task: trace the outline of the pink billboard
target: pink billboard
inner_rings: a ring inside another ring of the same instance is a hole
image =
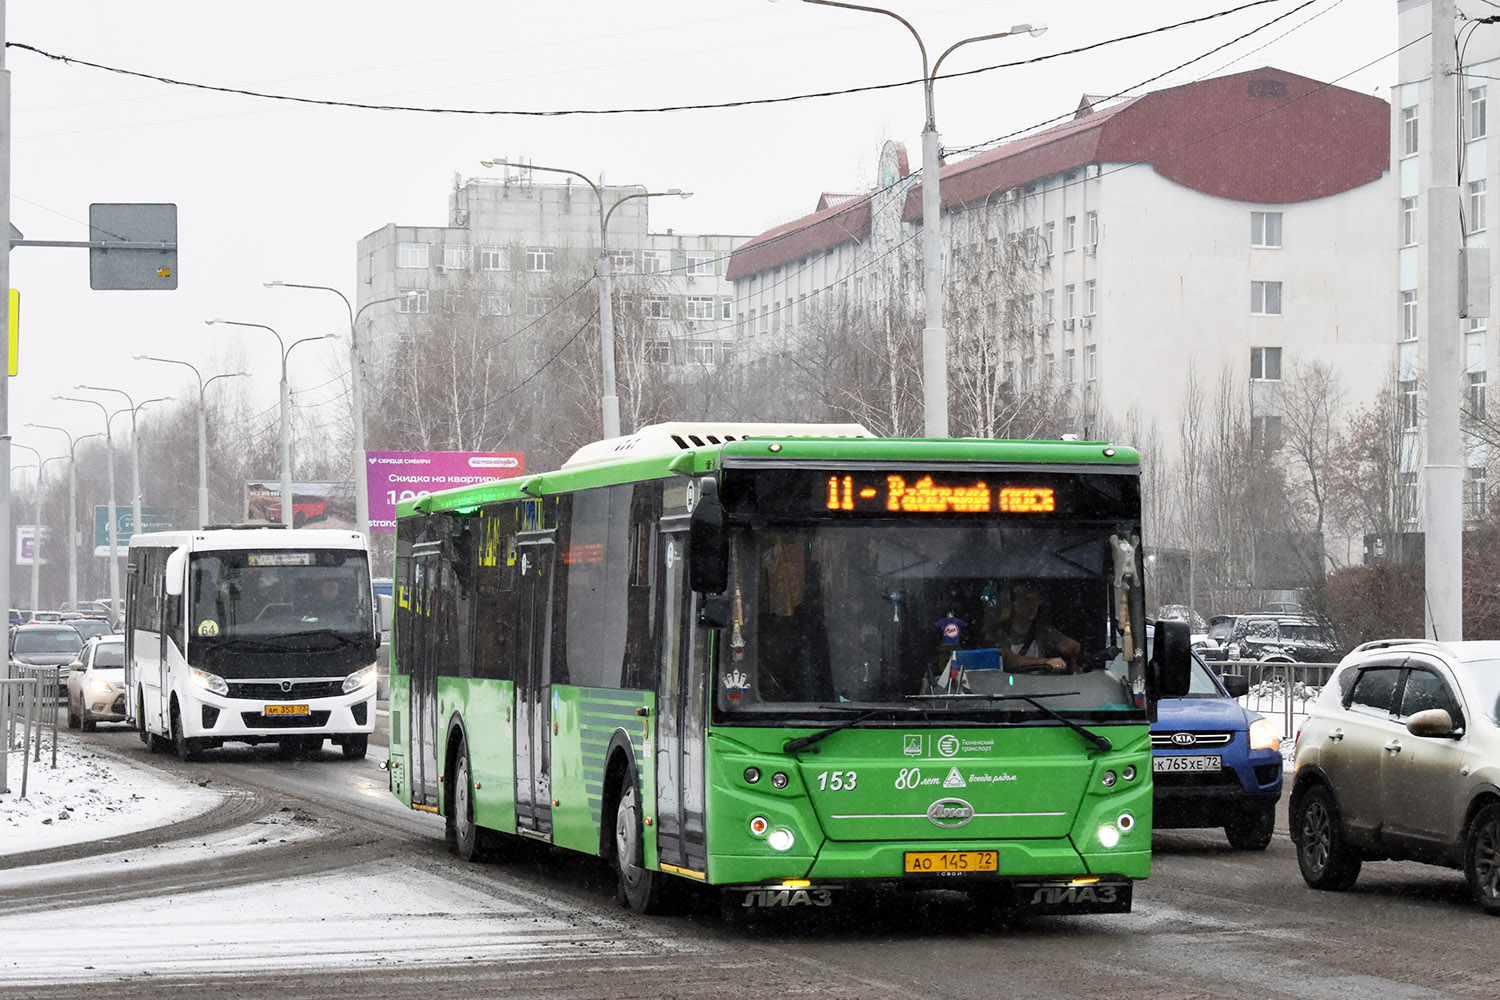
[[[370,531],[394,531],[397,503],[446,489],[523,474],[523,453],[423,452],[388,452],[366,451],[366,466]]]

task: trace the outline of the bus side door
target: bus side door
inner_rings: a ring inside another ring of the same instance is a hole
[[[550,646],[555,539],[553,530],[518,532],[516,542],[519,573],[517,603],[519,627],[515,645],[515,783],[516,819],[518,832],[549,837],[552,829],[550,774],[551,705],[550,700]]]
[[[411,802],[436,807],[439,803],[439,769],[437,759],[436,729],[443,721],[436,718],[436,677],[447,648],[442,626],[443,575],[447,571],[438,542],[426,541],[413,545],[411,616],[418,621],[408,665],[410,700],[408,730],[410,743],[409,778]]]
[[[663,628],[655,726],[657,847],[660,860],[702,872],[707,866],[705,819],[705,677],[707,632],[695,627],[693,595],[686,587],[687,517],[662,518],[657,619]]]

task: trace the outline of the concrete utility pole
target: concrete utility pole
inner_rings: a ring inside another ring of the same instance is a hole
[[[0,319],[4,320],[3,326],[8,330],[10,277],[9,262],[11,223],[10,219],[11,127],[11,92],[10,75],[5,62],[5,0],[0,0],[0,236],[6,240],[4,251],[0,256]],[[0,341],[0,358],[5,364],[0,370],[0,464],[6,472],[0,476],[0,608],[11,608],[12,530],[9,471],[11,464],[8,406],[8,374],[11,360],[8,335]],[[0,788],[3,788],[3,768],[0,768]]]
[[[1461,208],[1457,160],[1458,130],[1455,0],[1431,0],[1431,164],[1425,196],[1427,229],[1426,261],[1427,335],[1425,407],[1425,610],[1427,637],[1445,641],[1462,640],[1462,492],[1464,461],[1460,420],[1459,379],[1462,372],[1459,275],[1461,235],[1459,224]]]

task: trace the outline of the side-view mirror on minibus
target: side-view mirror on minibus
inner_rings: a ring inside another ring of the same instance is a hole
[[[722,594],[728,587],[728,537],[725,513],[719,498],[716,480],[710,476],[698,480],[700,495],[690,515],[689,530],[688,571],[690,590],[706,594]]]
[[[177,548],[168,556],[165,566],[165,591],[167,596],[175,597],[183,595],[185,576],[185,566],[188,556],[188,550],[184,548]]]
[[[1173,698],[1185,696],[1189,690],[1191,682],[1191,635],[1189,622],[1159,619],[1155,624],[1150,667],[1154,674],[1155,684],[1155,697],[1160,698]]]

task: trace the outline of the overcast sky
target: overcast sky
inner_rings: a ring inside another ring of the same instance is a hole
[[[179,358],[216,372],[239,351],[267,408],[273,406],[280,359],[270,334],[203,324],[214,316],[272,325],[288,340],[345,330],[347,314],[332,294],[262,287],[270,279],[337,286],[353,299],[356,241],[384,224],[443,225],[453,178],[486,174],[480,159],[525,157],[624,184],[692,190],[694,198],[652,203],[652,229],[751,235],[812,210],[820,192],[868,188],[882,141],[899,139],[919,166],[923,100],[920,84],[758,106],[643,114],[532,117],[358,110],[195,89],[49,59],[17,46],[184,82],[319,100],[483,110],[617,109],[737,102],[896,83],[921,77],[920,55],[912,36],[892,18],[786,0],[560,0],[550,3],[353,0],[235,3],[194,0],[8,0],[5,28],[13,93],[12,222],[29,239],[83,240],[92,202],[171,202],[179,206],[180,287],[174,292],[91,292],[85,250],[18,248],[11,254],[11,280],[22,296],[21,374],[11,382],[10,427],[15,440],[62,454],[61,435],[24,428],[26,420],[62,424],[81,434],[103,429],[97,408],[50,400],[81,382],[122,387],[139,399],[184,391],[186,369],[129,360],[140,352]],[[1388,99],[1395,74],[1396,0],[1270,0],[1218,19],[1088,51],[937,83],[935,108],[944,147],[962,149],[1070,114],[1082,93],[1115,94],[1165,73],[1148,90],[1268,64]],[[1029,22],[1047,23],[1048,33],[974,43],[945,61],[944,74],[1051,55],[1242,6],[1248,0],[998,0],[889,0],[920,32],[933,58],[955,41]],[[292,380],[312,399],[348,348],[330,341],[297,349]]]

